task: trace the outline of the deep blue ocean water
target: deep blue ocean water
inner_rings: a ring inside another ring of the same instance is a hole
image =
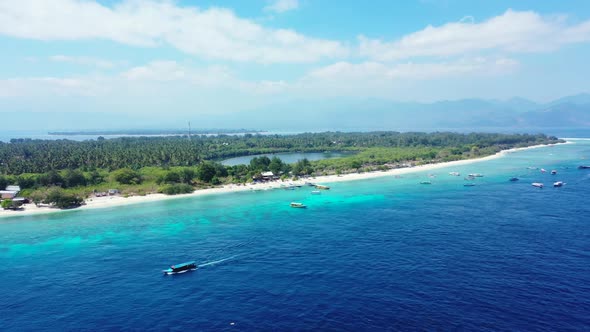
[[[179,199],[117,208],[67,212],[49,215],[0,219],[0,331],[43,330],[279,330],[454,330],[521,331],[590,330],[590,170],[577,170],[577,165],[590,163],[590,140],[571,144],[517,152],[502,158],[434,172],[434,179],[423,173],[332,184],[332,189],[319,195],[310,195],[311,189],[260,191]],[[161,269],[191,259],[210,264],[190,273],[163,277]],[[449,171],[484,174],[473,187],[465,187],[463,177],[449,176]],[[305,210],[289,208],[290,201],[302,201],[310,207]],[[558,170],[557,176],[526,168],[535,167]],[[557,179],[568,183],[562,188],[550,187]],[[545,189],[532,188],[530,182],[545,182]],[[507,179],[516,175],[522,179],[514,184]],[[433,185],[418,184],[428,178]]]

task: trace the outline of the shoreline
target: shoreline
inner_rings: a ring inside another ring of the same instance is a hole
[[[365,180],[380,177],[392,176],[432,170],[448,167],[466,165],[500,158],[515,152],[544,147],[554,146],[560,144],[575,144],[569,140],[564,143],[548,144],[544,144],[520,148],[515,148],[501,151],[493,155],[478,158],[436,163],[404,168],[391,169],[386,171],[378,171],[359,173],[351,173],[339,175],[329,175],[297,180],[297,181],[290,180],[284,182],[279,180],[265,183],[240,185],[234,184],[225,185],[221,187],[204,189],[200,189],[188,194],[172,195],[167,195],[159,193],[142,196],[131,196],[126,198],[121,196],[96,197],[85,199],[86,204],[77,208],[63,210],[44,206],[38,207],[31,203],[23,205],[24,210],[17,211],[7,210],[0,210],[0,219],[10,217],[27,216],[57,213],[115,207],[143,203],[208,195],[223,194],[250,191],[254,191],[278,189],[288,184],[302,185],[306,182],[312,181],[315,183],[332,183]]]

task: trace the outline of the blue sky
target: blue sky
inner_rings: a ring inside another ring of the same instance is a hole
[[[167,1],[147,0],[0,0],[0,112],[19,111],[50,112],[116,112],[134,114],[161,114],[182,117],[186,114],[226,115],[303,101],[315,103],[320,112],[325,102],[341,98],[431,102],[439,100],[470,98],[503,99],[519,96],[542,102],[567,95],[589,92],[590,60],[590,1],[464,1],[442,0],[390,1],[284,0]]]

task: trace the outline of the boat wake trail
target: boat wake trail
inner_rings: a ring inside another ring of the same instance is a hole
[[[205,263],[203,264],[199,264],[199,268],[202,267],[214,265],[218,264],[222,262],[227,261],[234,258],[238,256],[239,255],[235,255],[233,256],[219,260],[214,261]]]

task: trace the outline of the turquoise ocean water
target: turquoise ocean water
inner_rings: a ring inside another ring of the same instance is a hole
[[[261,191],[187,198],[105,209],[72,211],[49,215],[0,219],[0,295],[0,331],[37,330],[346,330],[587,330],[590,324],[590,171],[578,170],[577,165],[590,163],[590,141],[577,141],[573,144],[522,151],[498,159],[434,171],[331,184],[332,189],[316,196],[310,194],[311,189]],[[174,276],[163,276],[161,270],[172,264],[194,259],[204,267],[192,272]],[[485,174],[471,187],[464,187],[464,178],[447,175],[452,171]],[[290,201],[301,201],[309,206],[307,210],[289,208]],[[529,167],[556,169],[556,176]],[[568,183],[562,188],[552,188],[551,183],[559,180]],[[545,189],[532,188],[530,182],[545,182]],[[507,180],[515,175],[522,179],[514,184]],[[431,185],[418,184],[429,178]]]

